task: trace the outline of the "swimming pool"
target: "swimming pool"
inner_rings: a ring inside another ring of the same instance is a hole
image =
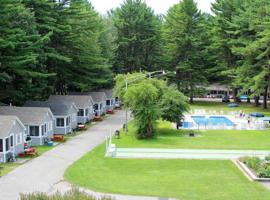
[[[194,120],[196,124],[201,125],[211,125],[215,126],[220,125],[233,126],[234,124],[233,122],[226,117],[222,116],[208,116],[210,117],[202,116],[191,116],[193,120]]]

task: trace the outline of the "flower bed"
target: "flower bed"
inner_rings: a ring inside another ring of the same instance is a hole
[[[239,160],[240,161],[240,165],[246,173],[254,179],[252,176],[252,174],[255,175],[256,178],[255,179],[269,179],[270,181],[270,156],[268,156],[263,159],[262,159],[258,157],[246,157]]]

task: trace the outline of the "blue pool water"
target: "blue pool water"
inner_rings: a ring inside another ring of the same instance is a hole
[[[202,125],[208,125],[210,124],[215,126],[217,125],[221,125],[232,126],[235,124],[232,121],[227,118],[223,116],[212,116],[208,117],[204,116],[192,116],[192,119],[197,123],[195,124]]]

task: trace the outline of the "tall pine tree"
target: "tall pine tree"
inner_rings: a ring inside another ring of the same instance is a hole
[[[44,45],[46,38],[40,36],[38,33],[34,16],[21,2],[20,0],[8,0],[1,2],[0,7],[0,51],[0,74],[5,75],[0,79],[1,83],[0,87],[2,98],[5,98],[7,103],[9,102],[18,104],[23,103],[24,100],[34,97],[42,96],[47,87],[47,79],[49,75],[47,72],[46,67],[40,64],[40,54]]]
[[[190,97],[191,104],[196,91],[196,86],[200,85],[207,81],[205,71],[204,50],[204,37],[202,33],[204,32],[203,26],[200,26],[200,24],[204,19],[201,14],[197,7],[196,3],[192,0],[184,0],[179,3],[175,5],[169,10],[165,19],[163,30],[163,35],[165,42],[165,53],[168,64],[170,70],[176,71],[176,76],[171,79],[177,84],[179,90],[180,90]]]
[[[117,38],[116,43],[118,47],[116,51],[116,56],[114,64],[114,71],[119,73],[124,72],[129,72],[143,70],[152,71],[161,68],[160,63],[161,50],[160,41],[160,32],[161,22],[159,17],[155,15],[153,10],[146,5],[142,0],[126,0],[121,7],[117,9],[113,12],[113,16],[114,24],[117,29]]]

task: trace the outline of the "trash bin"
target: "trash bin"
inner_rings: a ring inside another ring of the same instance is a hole
[[[53,141],[49,141],[48,144],[48,146],[53,146],[54,144],[54,142]]]

